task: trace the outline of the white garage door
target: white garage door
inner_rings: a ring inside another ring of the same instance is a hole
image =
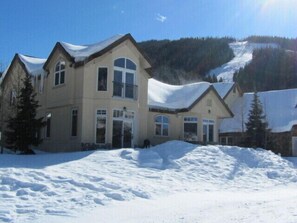
[[[293,156],[297,156],[297,137],[292,137],[292,154]]]

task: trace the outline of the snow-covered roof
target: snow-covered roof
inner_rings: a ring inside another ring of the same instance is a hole
[[[213,85],[216,90],[222,99],[224,99],[224,98],[232,88],[234,85],[234,83],[232,82],[216,82],[218,83],[213,83]]]
[[[177,85],[171,85],[163,83],[154,79],[149,79],[148,86],[148,104],[150,108],[170,110],[185,109],[189,108],[196,100],[200,98],[203,94],[211,85],[210,83],[206,82],[201,82],[190,84],[175,86]]]
[[[270,91],[264,92],[259,92],[258,95],[263,107],[264,112],[270,128],[272,132],[283,132],[290,131],[293,125],[297,125],[297,110],[296,106],[297,102],[297,89],[289,89],[287,90]],[[238,98],[234,103],[231,109],[235,117],[232,118],[224,119],[221,124],[220,129],[220,133],[237,132],[242,132],[242,124],[247,122],[249,112],[253,98],[253,93],[245,93],[242,97]]]
[[[21,54],[17,54],[20,60],[22,61],[26,68],[29,74],[33,75],[34,76],[39,75],[44,73],[43,66],[46,61],[46,59],[33,57],[29,56],[26,56]]]
[[[116,41],[123,37],[125,35],[115,35],[115,36],[94,44],[82,45],[76,45],[64,42],[60,42],[60,43],[62,46],[70,56],[74,58],[75,62],[83,61],[83,60],[91,55],[100,51],[112,44]]]

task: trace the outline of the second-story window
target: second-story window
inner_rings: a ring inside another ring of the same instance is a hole
[[[60,61],[56,64],[55,69],[55,79],[54,84],[55,86],[64,84],[65,82],[65,63],[64,61]]]
[[[119,58],[114,61],[114,77],[113,92],[113,96],[128,98],[136,100],[137,98],[137,86],[135,85],[135,81],[136,65],[134,62],[128,59],[124,58]]]
[[[108,69],[106,68],[100,67],[98,70],[98,75],[97,90],[100,91],[107,91],[107,79]]]

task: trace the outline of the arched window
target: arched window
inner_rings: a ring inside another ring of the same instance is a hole
[[[55,86],[60,85],[65,83],[65,61],[60,61],[56,64],[55,69],[55,80],[54,82]]]
[[[156,116],[154,122],[155,120],[155,135],[160,136],[168,136],[169,134],[169,118],[167,116],[159,115],[160,116]]]
[[[113,96],[128,98],[129,98],[136,100],[137,98],[137,86],[135,85],[135,81],[136,65],[134,62],[128,59],[124,58],[119,58],[114,61],[114,81]]]

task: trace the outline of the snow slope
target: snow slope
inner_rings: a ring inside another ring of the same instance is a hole
[[[280,220],[275,222],[297,222],[296,190],[297,186],[297,169],[292,163],[270,152],[236,147],[218,146],[198,146],[179,141],[172,141],[149,149],[124,149],[108,151],[100,151],[53,154],[41,154],[33,156],[0,155],[0,222],[140,222],[217,222],[222,219],[226,222],[250,222],[252,215],[257,219],[265,219],[261,222],[274,222],[269,220]],[[281,215],[274,216],[273,211],[282,211]],[[239,216],[235,214],[238,210]]]
[[[247,41],[239,41],[241,42],[236,42],[228,44],[233,51],[235,56],[232,60],[225,64],[219,67],[214,69],[209,72],[209,75],[213,75],[217,76],[218,79],[222,78],[225,82],[232,82],[233,80],[233,74],[252,60],[252,56],[253,50],[262,48],[266,48],[270,47],[277,48],[278,46],[277,44],[271,43],[266,44],[264,43],[250,43]]]
[[[281,90],[262,92],[258,92],[258,95],[263,107],[264,112],[270,128],[272,132],[283,132],[290,131],[293,125],[297,124],[297,89],[289,89],[285,90]],[[242,118],[244,123],[246,123],[248,119],[248,115],[251,108],[251,104],[253,99],[253,93],[245,93],[244,95],[236,100],[231,108],[231,110],[235,117],[231,118],[222,120],[220,127],[220,133],[233,132],[242,132]]]

